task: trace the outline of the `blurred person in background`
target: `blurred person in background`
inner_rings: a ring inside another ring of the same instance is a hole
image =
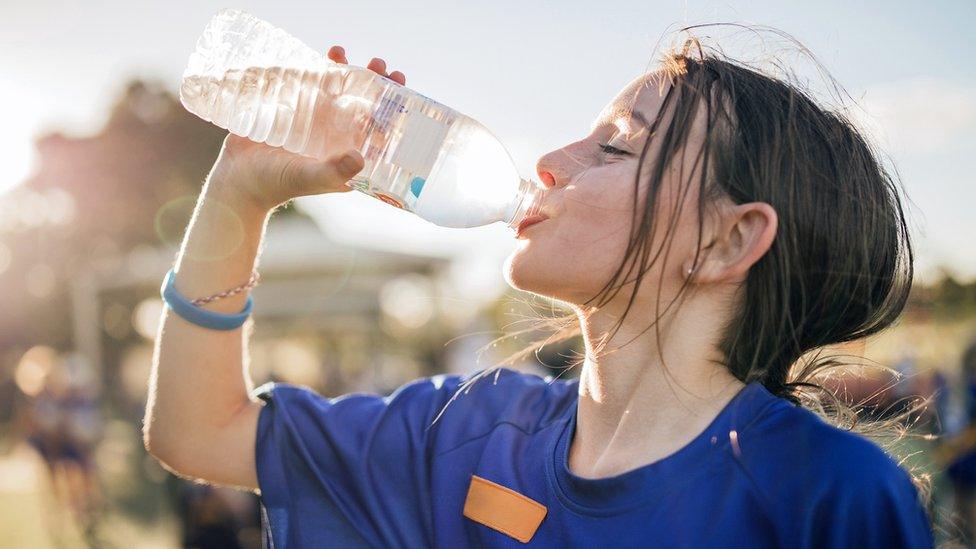
[[[257,549],[261,548],[260,525],[260,513],[257,500],[249,493],[182,480],[172,476],[167,480],[176,501],[176,514],[182,530],[182,547],[194,549]]]
[[[824,346],[862,339],[889,327],[903,310],[911,286],[913,257],[898,187],[858,131],[843,116],[821,107],[797,86],[727,59],[690,39],[683,50],[670,52],[658,69],[637,78],[608,103],[586,136],[540,158],[537,171],[547,190],[534,225],[522,224],[504,270],[511,286],[569,303],[575,311],[558,325],[556,340],[582,335],[585,351],[579,380],[546,379],[505,368],[419,379],[388,395],[353,394],[331,400],[303,387],[275,383],[254,390],[246,369],[248,294],[269,213],[295,196],[348,191],[345,182],[364,167],[357,151],[337,151],[327,159],[305,158],[230,135],[204,187],[177,262],[163,284],[167,303],[158,337],[144,427],[146,448],[167,467],[183,476],[261,491],[269,546],[280,548],[326,546],[601,546],[638,547],[931,547],[930,525],[911,475],[868,439],[829,424],[806,407],[818,408],[818,374],[829,364],[807,355]],[[367,67],[403,85],[406,78],[375,57]],[[343,49],[335,46],[328,54],[334,62],[347,63]],[[220,293],[231,296],[197,306],[191,301]]]
[[[946,474],[952,485],[958,523],[961,527],[965,544],[976,544],[976,340],[964,350],[961,363],[961,377],[966,415],[966,424],[957,435],[945,441],[939,451],[940,461],[946,465]]]
[[[95,467],[94,452],[102,434],[103,424],[99,402],[100,389],[88,363],[78,354],[63,356],[54,355],[53,351],[37,347],[28,352],[21,364],[22,369],[31,368],[40,363],[44,365],[37,371],[39,384],[25,392],[27,404],[19,420],[26,439],[45,463],[51,485],[51,490],[60,509],[50,510],[44,516],[57,533],[67,526],[60,521],[61,509],[67,510],[86,540],[93,545],[98,543],[98,526],[103,513],[103,502],[98,475]]]

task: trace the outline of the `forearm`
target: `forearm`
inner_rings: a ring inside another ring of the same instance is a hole
[[[207,329],[188,322],[167,308],[163,313],[156,343],[145,422],[147,444],[163,451],[178,444],[193,444],[193,438],[207,439],[228,424],[242,409],[252,404],[248,397],[251,384],[246,368],[247,338],[246,327],[225,331]],[[268,212],[237,199],[226,188],[225,181],[217,182],[212,174],[200,196],[175,265],[175,286],[179,293],[192,299],[212,294],[245,283],[256,266]],[[232,313],[241,311],[248,296],[245,292],[202,306],[215,312]]]

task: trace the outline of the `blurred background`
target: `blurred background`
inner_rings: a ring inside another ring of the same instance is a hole
[[[165,472],[141,447],[140,430],[155,331],[162,305],[157,293],[163,274],[171,266],[191,209],[225,133],[185,112],[175,95],[184,64],[208,18],[227,4],[206,1],[128,2],[33,1],[4,5],[0,28],[0,461],[0,529],[5,547],[259,547],[258,505],[252,495],[186,483]],[[875,374],[847,387],[855,398],[869,399],[865,413],[877,417],[898,412],[901,399],[918,394],[932,402],[912,428],[932,438],[911,440],[901,452],[934,478],[932,503],[939,539],[960,538],[973,523],[976,480],[976,282],[976,183],[964,159],[976,157],[976,5],[969,1],[812,3],[621,0],[598,9],[592,2],[364,2],[238,2],[234,5],[284,28],[317,49],[343,44],[353,64],[364,65],[374,55],[407,74],[409,86],[483,122],[506,143],[524,176],[533,176],[536,158],[582,136],[601,108],[629,81],[653,66],[656,45],[682,25],[723,20],[768,25],[790,32],[813,52],[856,102],[854,115],[897,167],[913,205],[910,213],[919,257],[916,288],[904,318],[888,332],[854,346],[856,351],[895,369],[902,377]],[[421,375],[482,369],[514,349],[517,343],[476,352],[536,308],[504,284],[500,267],[513,239],[502,226],[459,230],[441,229],[354,192],[338,196],[304,199],[275,215],[269,226],[256,301],[251,373],[257,384],[277,379],[312,386],[328,396],[359,390],[386,392]],[[773,54],[791,62],[815,93],[827,89],[811,65],[778,44],[740,37],[718,42],[732,55],[760,61]],[[573,346],[546,350],[519,368],[544,373],[565,364]]]

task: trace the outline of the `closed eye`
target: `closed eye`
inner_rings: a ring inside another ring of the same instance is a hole
[[[600,147],[603,152],[609,154],[615,155],[628,156],[633,155],[628,151],[622,150],[607,144],[601,144]]]

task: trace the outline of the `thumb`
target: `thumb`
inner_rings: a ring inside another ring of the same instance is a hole
[[[363,169],[365,163],[361,155],[356,150],[351,150],[346,153],[335,155],[321,161],[314,161],[306,163],[300,177],[303,181],[303,191],[307,194],[315,194],[351,190],[344,184]]]

